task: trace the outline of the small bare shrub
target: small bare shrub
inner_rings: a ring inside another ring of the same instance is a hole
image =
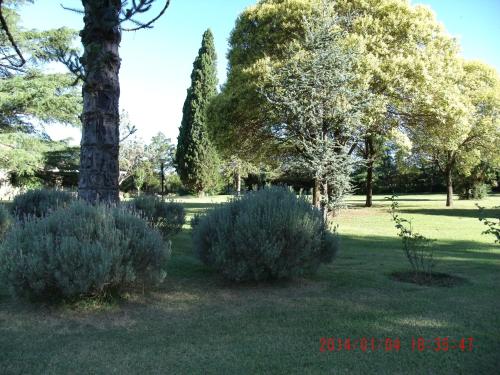
[[[403,250],[405,255],[408,260],[416,278],[421,274],[426,278],[430,280],[432,278],[433,270],[435,266],[434,251],[433,244],[434,240],[429,239],[414,231],[412,221],[401,217],[397,212],[399,205],[395,198],[398,198],[394,195],[389,199],[391,202],[391,215],[396,227],[398,231],[398,235],[402,240]]]

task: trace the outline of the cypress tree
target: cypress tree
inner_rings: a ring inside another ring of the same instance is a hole
[[[210,140],[207,125],[207,109],[210,101],[217,93],[216,56],[213,35],[209,29],[203,34],[202,45],[194,62],[191,77],[191,85],[188,90],[183,109],[183,117],[179,132],[175,161],[176,168],[182,182],[189,191],[198,194],[202,194],[213,191],[217,188],[220,178],[218,169],[219,165],[218,157],[215,148]]]

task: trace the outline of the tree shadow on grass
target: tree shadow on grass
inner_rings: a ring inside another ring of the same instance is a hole
[[[443,241],[437,240],[434,245],[434,255],[438,258],[438,262],[448,264],[453,263],[458,264],[462,264],[466,261],[473,263],[477,262],[487,267],[494,267],[497,271],[500,267],[495,264],[495,261],[500,261],[500,253],[492,251],[496,245],[481,242],[457,240],[458,241]],[[367,263],[373,260],[373,256],[380,256],[380,260],[393,255],[397,252],[403,254],[401,239],[396,237],[388,237],[384,236],[368,237],[341,235],[342,244],[337,260],[343,259],[365,260]],[[483,261],[493,261],[489,264]],[[369,255],[370,259],[366,259]]]
[[[370,237],[347,235],[341,235],[341,248],[337,257],[333,262],[331,270],[346,272],[354,278],[359,277],[360,272],[369,278],[382,274],[409,269],[410,266],[405,257],[402,248],[401,239],[395,236],[376,236]],[[436,272],[458,273],[462,274],[467,273],[475,274],[482,273],[489,273],[493,274],[499,271],[500,253],[492,251],[495,245],[481,242],[459,240],[455,241],[435,241],[434,254],[437,259]],[[184,228],[183,232],[173,238],[173,253],[168,268],[169,275],[173,281],[222,287],[226,286],[224,282],[216,271],[202,263],[196,256],[192,246],[190,229]],[[322,277],[312,276],[305,279],[324,281]],[[326,268],[326,274],[322,273],[327,279],[331,278],[330,271]]]
[[[445,202],[446,197],[432,198],[413,198],[401,196],[398,196],[397,199],[398,202],[422,202],[441,201]],[[362,201],[354,200],[349,200],[348,198],[347,202],[350,204],[360,205],[364,206],[366,202]],[[380,198],[373,198],[372,201],[375,202],[388,202],[388,200],[384,197]],[[388,194],[387,197],[390,197],[390,194]]]
[[[484,209],[481,213],[479,210],[467,209],[444,208],[442,209],[423,209],[419,208],[417,209],[404,208],[400,209],[401,213],[415,214],[444,216],[459,217],[474,218],[485,217],[492,218],[500,216],[500,209]]]

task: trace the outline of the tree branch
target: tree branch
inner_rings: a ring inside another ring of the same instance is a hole
[[[132,18],[135,14],[144,12],[150,8],[153,0],[141,0],[141,3],[138,5],[136,5],[134,0],[134,5],[132,9],[129,9],[124,13],[125,17],[119,21],[122,21],[120,22],[131,21],[136,24],[141,25],[135,28],[122,28],[123,31],[137,31],[141,29],[149,28],[153,27],[151,25],[159,19],[166,11],[170,4],[171,0],[166,0],[163,8],[158,15],[148,22],[144,24],[134,20]]]
[[[9,29],[2,10],[3,0],[0,0],[0,21],[2,29],[4,30],[11,44],[21,61],[20,63],[17,63],[9,61],[13,68],[21,68],[26,62],[26,61],[21,52],[11,33]]]

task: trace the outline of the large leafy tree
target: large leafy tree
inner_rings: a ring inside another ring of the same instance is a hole
[[[397,0],[338,0],[328,2],[344,20],[341,24],[348,40],[356,41],[361,50],[361,60],[356,71],[359,79],[365,83],[366,92],[372,97],[371,104],[365,108],[362,123],[358,133],[357,148],[366,160],[368,172],[366,205],[371,206],[373,166],[380,154],[379,150],[396,127],[403,128],[400,124],[410,116],[409,105],[418,96],[423,94],[427,81],[432,81],[449,59],[455,58],[456,45],[436,21],[431,11],[421,6],[411,6],[409,2]],[[265,104],[258,92],[259,85],[265,84],[267,60],[276,67],[286,63],[287,57],[285,52],[290,44],[302,42],[304,35],[304,19],[311,15],[318,17],[323,0],[261,0],[258,4],[245,10],[238,19],[230,39],[228,81],[217,101],[217,107],[220,112],[218,124],[221,136],[227,138],[225,143],[247,155],[280,155],[287,152],[268,130],[267,122],[272,121],[273,107]]]
[[[182,182],[187,189],[197,194],[203,194],[216,188],[220,179],[219,163],[216,150],[211,141],[207,124],[207,109],[211,100],[217,93],[216,56],[213,35],[209,29],[203,34],[202,45],[194,62],[191,77],[191,85],[188,90],[183,109],[183,117],[179,132],[175,160],[176,168]]]
[[[303,19],[314,12],[313,3],[319,2],[308,0],[292,0],[286,1],[266,0],[246,9],[238,18],[229,40],[228,61],[229,59],[228,78],[221,92],[212,102],[210,110],[210,128],[217,146],[223,153],[255,165],[279,160],[283,147],[263,124],[267,123],[270,118],[272,105],[259,93],[260,88],[265,85],[269,66],[278,66],[287,59],[288,48],[293,41],[303,39],[304,31]]]
[[[456,59],[456,45],[453,39],[447,35],[430,10],[422,6],[412,6],[408,1],[394,0],[336,0],[333,5],[340,14],[356,14],[352,23],[345,26],[349,34],[363,46],[363,57],[360,72],[367,79],[367,90],[373,97],[372,105],[366,108],[363,120],[362,136],[359,143],[359,148],[366,162],[367,169],[366,188],[366,206],[372,206],[372,194],[375,162],[383,155],[383,146],[397,128],[410,116],[422,115],[418,113],[409,113],[408,106],[420,95],[425,95],[429,82],[435,80],[443,68],[450,65],[450,60]]]
[[[465,175],[469,174],[474,167],[487,160],[498,165],[498,150],[500,146],[500,78],[495,70],[485,64],[477,62],[461,62],[442,70],[442,74],[429,84],[426,97],[414,104],[418,107],[415,111],[426,115],[414,119],[415,123],[411,124],[414,134],[415,148],[435,162],[445,177],[447,192],[446,206],[451,206],[453,202],[453,174],[459,169]]]
[[[174,160],[176,148],[171,142],[171,139],[166,137],[163,133],[159,132],[154,136],[152,137],[150,143],[146,147],[146,154],[148,159],[153,165],[156,170],[160,170],[160,165],[163,163],[165,170],[173,170],[174,166]]]

